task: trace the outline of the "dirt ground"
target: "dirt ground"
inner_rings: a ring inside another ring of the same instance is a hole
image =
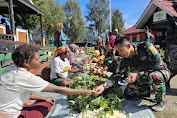
[[[177,118],[177,75],[173,77],[170,82],[171,88],[170,90],[167,90],[167,96],[166,94],[167,103],[167,107],[163,110],[165,111],[159,112],[153,112],[156,117],[157,118]],[[148,100],[143,100],[143,104],[144,103],[148,106],[154,105],[155,103],[154,104],[152,100],[151,102]],[[150,99],[154,99],[156,97],[153,95],[152,94]]]

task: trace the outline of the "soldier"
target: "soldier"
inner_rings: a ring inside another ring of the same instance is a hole
[[[147,41],[153,44],[154,44],[155,40],[155,36],[152,34],[152,30],[147,27],[149,26],[146,26],[145,29],[146,29],[145,36],[145,40],[143,41]]]
[[[125,71],[123,73],[120,69],[121,74],[124,74],[126,78],[128,76],[127,82],[128,84],[124,92],[125,97],[150,97],[150,92],[153,91],[155,92],[155,96],[157,103],[152,109],[156,111],[162,111],[165,107],[167,103],[167,101],[165,97],[166,88],[165,86],[165,82],[169,79],[170,75],[170,72],[166,65],[161,58],[160,55],[156,49],[151,43],[147,41],[143,42],[137,46],[133,45],[131,45],[129,40],[125,37],[122,37],[118,40],[116,40],[115,45],[116,48],[119,53],[124,59],[122,64],[124,64],[123,68],[121,69]],[[98,95],[104,91],[104,89],[106,89],[112,86],[118,78],[111,78],[103,84],[95,88],[94,89],[95,93],[93,94]],[[133,71],[132,70],[136,71],[136,73],[130,73],[129,68],[128,70],[129,66],[131,68],[131,72]]]

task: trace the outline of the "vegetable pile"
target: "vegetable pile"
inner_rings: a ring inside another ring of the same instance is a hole
[[[88,58],[84,59],[80,62],[83,64],[88,64],[92,63],[92,59]]]
[[[123,113],[121,112],[123,111],[112,110],[114,111],[103,111],[103,109],[101,106],[100,108],[96,110],[94,109],[93,111],[89,111],[89,110],[80,114],[79,117],[80,118],[130,118],[128,117]],[[131,114],[128,115],[131,116]]]
[[[70,95],[68,100],[70,104],[69,103],[69,108],[73,110],[75,110],[79,112],[93,111],[94,109],[96,110],[100,108],[103,108],[102,113],[105,112],[107,113],[103,115],[106,115],[108,112],[108,114],[113,115],[113,111],[116,110],[121,110],[125,104],[124,96],[122,90],[118,84],[110,88],[105,90],[100,96],[97,96],[97,97],[92,94],[91,95],[86,97],[82,97],[78,95]],[[92,90],[95,87],[103,83],[103,80],[94,79],[96,78],[95,76],[87,77],[82,76],[75,79],[74,83],[70,86],[70,88],[77,89],[88,89]]]
[[[104,72],[103,67],[98,67],[100,66],[96,63],[93,63],[89,64],[86,68],[87,71],[90,71],[90,75],[91,74],[99,75],[104,77],[108,77],[108,75],[107,71],[105,71]]]

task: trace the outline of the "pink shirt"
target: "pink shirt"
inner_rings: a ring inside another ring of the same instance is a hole
[[[112,48],[114,48],[114,44],[115,40],[116,37],[114,35],[110,35],[112,36],[109,38],[110,43],[112,44]]]

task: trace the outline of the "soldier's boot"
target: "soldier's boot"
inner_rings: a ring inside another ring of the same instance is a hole
[[[157,112],[163,111],[167,105],[167,99],[166,101],[162,101],[157,103],[155,106],[151,107],[151,109]]]
[[[164,84],[166,85],[166,89],[169,90],[170,90],[171,86],[170,88],[170,82],[171,78]]]

